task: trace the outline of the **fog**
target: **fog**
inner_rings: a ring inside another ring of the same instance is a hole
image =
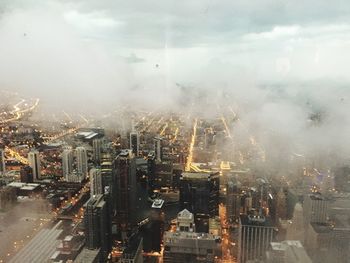
[[[325,5],[315,8],[318,12],[304,11],[313,8],[312,4],[278,3],[273,9],[258,4],[231,3],[227,0],[220,6],[213,2],[191,1],[177,8],[168,1],[158,5],[130,4],[120,1],[107,1],[104,5],[91,1],[1,1],[0,7],[0,89],[14,90],[26,96],[41,98],[40,111],[77,111],[99,114],[107,113],[120,106],[136,109],[200,113],[209,117],[217,117],[231,106],[248,129],[243,128],[237,124],[232,125],[233,134],[239,138],[247,137],[247,129],[264,147],[272,163],[288,162],[292,156],[306,156],[331,166],[349,160],[350,108],[350,96],[348,66],[350,59],[350,23],[348,13],[350,6],[345,0],[329,8]]]

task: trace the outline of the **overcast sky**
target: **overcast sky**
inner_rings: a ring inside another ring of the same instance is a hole
[[[216,65],[222,70],[232,72],[244,72],[259,82],[272,81],[299,81],[323,79],[349,80],[347,64],[350,58],[350,3],[346,0],[326,1],[328,0],[294,1],[281,0],[243,1],[188,0],[183,2],[164,0],[160,1],[76,0],[72,1],[28,0],[1,0],[0,40],[1,56],[6,58],[11,55],[17,67],[31,56],[37,56],[38,63],[46,65],[46,59],[62,60],[52,62],[62,66],[59,62],[71,64],[88,63],[107,66],[116,63],[125,71],[122,75],[125,81],[135,80],[135,76],[150,78],[164,74],[169,82],[180,81],[197,82],[204,72]],[[0,68],[9,67],[7,59],[1,61]],[[76,53],[78,58],[74,60],[69,56]],[[21,52],[29,52],[24,57]],[[114,71],[110,67],[105,71]],[[128,64],[125,68],[120,63]],[[33,71],[33,64],[29,66]]]
[[[183,107],[190,103],[189,97],[204,98],[202,112],[216,112],[216,105],[209,107],[210,100],[221,99],[244,106],[245,122],[257,132],[261,131],[259,139],[268,145],[280,137],[282,142],[294,142],[306,151],[331,153],[340,151],[348,153],[350,122],[348,111],[350,107],[349,71],[350,51],[350,0],[254,0],[188,0],[184,1],[156,0],[139,1],[126,0],[0,0],[0,88],[15,90],[41,98],[41,105],[75,109],[84,106],[95,111],[100,108],[125,103],[131,107],[140,105],[163,106],[179,105]],[[307,122],[310,114],[317,111],[324,112],[322,123],[316,127]],[[272,136],[265,136],[267,130],[272,131]]]

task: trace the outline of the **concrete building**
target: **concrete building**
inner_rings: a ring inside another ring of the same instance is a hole
[[[304,214],[304,223],[308,225],[310,223],[326,223],[328,220],[329,208],[330,200],[323,196],[323,195],[316,193],[318,194],[310,194],[305,197],[304,200],[303,210]]]
[[[32,169],[33,173],[33,177],[34,181],[41,179],[41,165],[39,152],[36,150],[32,149],[28,154],[28,157],[29,165]]]
[[[65,181],[69,182],[69,177],[70,175],[73,171],[73,151],[70,149],[64,149],[62,153],[62,171],[63,177],[67,180]]]
[[[195,215],[195,220],[197,228],[197,231],[204,232],[208,232],[208,223],[209,217],[213,217],[218,216],[219,208],[219,190],[220,186],[219,173],[206,173],[200,172],[196,173],[186,172],[181,174],[180,181],[180,209],[187,209]]]
[[[270,244],[274,240],[275,232],[275,228],[272,224],[271,220],[261,215],[241,215],[239,223],[238,251],[238,262],[243,263],[247,262],[251,260],[263,260],[266,252]]]
[[[162,140],[164,140],[160,137],[155,137],[154,140],[154,149],[156,160],[159,162],[161,162],[163,157],[163,151]]]
[[[20,174],[20,178],[22,183],[33,183],[33,171],[31,167],[29,166],[23,166],[25,167],[21,167]]]
[[[174,232],[166,231],[164,234],[164,247],[163,262],[166,263],[191,262],[191,263],[202,262],[215,262],[215,260],[221,256],[221,241],[220,237],[216,236],[206,233],[184,232],[178,231]]]
[[[140,136],[138,132],[136,131],[132,131],[130,134],[130,149],[131,149],[133,154],[136,156],[138,156],[140,148]]]
[[[91,196],[102,194],[103,194],[102,179],[101,173],[101,169],[92,168],[89,173],[90,181],[90,190]]]
[[[143,240],[140,234],[138,233],[137,233],[133,235],[128,239],[127,246],[123,251],[121,258],[118,263],[143,263],[143,253],[142,255],[143,247]]]
[[[85,148],[83,147],[77,147],[76,150],[76,156],[77,170],[78,174],[83,178],[81,179],[85,179],[86,176],[88,171],[87,157],[87,153]]]
[[[116,216],[119,228],[124,232],[133,224],[136,223],[134,217],[136,213],[135,209],[136,207],[136,163],[134,155],[131,150],[124,150],[115,158],[115,167],[116,189],[117,196],[116,203],[117,203]]]
[[[85,211],[84,217],[85,233],[86,242],[85,246],[89,249],[101,249],[101,259],[104,263],[110,252],[112,247],[111,234],[111,226],[110,213],[108,203],[108,195],[96,195],[88,200],[88,202],[84,205]]]
[[[303,243],[304,243],[305,237],[304,216],[303,218],[303,208],[301,204],[300,203],[296,203],[294,210],[293,216],[288,225],[287,228],[286,238],[289,240],[299,240]]]
[[[286,241],[278,242],[271,242],[270,244],[270,248],[266,253],[266,263],[312,263],[312,261],[308,255],[300,241],[296,240],[284,240]]]
[[[101,160],[101,152],[103,143],[103,139],[99,139],[101,138],[97,139],[94,139],[93,142],[93,160],[95,163],[95,164],[99,165]]]
[[[232,178],[233,179],[229,180],[226,186],[226,202],[227,216],[230,221],[238,221],[240,215],[241,207],[241,203],[242,195],[240,187],[241,189],[241,184],[236,179]]]
[[[84,248],[79,254],[74,261],[74,263],[100,263],[100,255],[101,249],[90,249]]]
[[[177,216],[177,226],[176,231],[189,232],[196,232],[195,230],[194,215],[186,209],[180,211]]]

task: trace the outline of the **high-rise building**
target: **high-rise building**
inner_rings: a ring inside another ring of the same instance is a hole
[[[261,215],[241,215],[239,223],[238,252],[238,263],[244,263],[250,260],[263,260],[266,252],[271,242],[273,241],[275,228],[273,226],[270,219],[265,217]]]
[[[163,148],[162,143],[163,139],[160,137],[155,137],[154,140],[154,148],[155,156],[158,162],[159,160],[159,163],[162,159],[163,157]]]
[[[241,189],[241,184],[237,180],[232,178],[232,179],[228,181],[226,189],[226,196],[227,194],[226,203],[227,215],[229,220],[234,221],[238,220],[240,215],[241,205],[241,200],[242,196]]]
[[[90,181],[90,190],[91,196],[92,196],[105,193],[103,191],[102,182],[101,169],[92,168],[89,173]]]
[[[21,168],[20,173],[21,182],[26,183],[33,183],[33,171],[31,167],[29,166],[25,166]]]
[[[312,262],[301,242],[297,240],[284,240],[286,241],[278,242],[271,242],[270,244],[270,248],[266,253],[266,263],[312,263]]]
[[[311,194],[307,195],[304,199],[303,212],[304,210],[304,223],[308,225],[310,223],[326,223],[328,220],[329,208],[330,200],[318,193],[314,194]]]
[[[282,188],[281,187],[278,193],[277,192],[276,201],[276,218],[279,219],[285,220],[287,216],[287,207],[286,196]]]
[[[296,203],[294,210],[293,216],[291,221],[287,228],[286,238],[289,240],[299,240],[303,243],[305,239],[305,233],[303,211],[302,205],[300,203]]]
[[[217,262],[217,258],[221,256],[221,237],[206,233],[185,232],[177,231],[178,232],[165,231],[163,240],[164,244],[163,262],[166,263],[191,262],[196,263],[204,262],[211,263]]]
[[[101,249],[101,262],[106,262],[107,257],[110,252],[112,247],[111,234],[111,223],[109,207],[108,203],[109,199],[109,195],[97,195],[90,198],[84,206],[85,210],[84,217],[85,232],[86,244],[86,248],[91,249]]]
[[[336,169],[335,168],[334,175],[334,182],[335,188],[337,191],[346,192],[350,192],[350,166],[343,166]]]
[[[148,154],[147,159],[147,170],[149,189],[149,193],[152,194],[152,193],[155,188],[156,184],[155,179],[156,167],[156,163],[155,152],[152,151]]]
[[[143,247],[143,239],[140,233],[136,233],[131,236],[128,240],[126,248],[123,251],[121,258],[119,262],[122,263],[143,263],[143,257],[142,253]]]
[[[80,176],[84,179],[86,177],[88,170],[87,157],[87,153],[85,148],[83,147],[77,147],[76,149],[77,171]]]
[[[219,173],[187,172],[183,172],[180,178],[180,209],[186,209],[195,214],[207,214],[211,217],[218,216],[219,204],[219,187],[220,183],[219,178]]]
[[[180,211],[177,216],[177,224],[176,231],[191,232],[196,232],[195,229],[194,215],[186,209]]]
[[[6,170],[5,161],[5,150],[2,148],[0,148],[0,175],[1,175],[5,174]]]
[[[39,152],[36,150],[32,149],[28,154],[28,157],[29,165],[32,169],[33,173],[33,177],[34,181],[41,179],[41,165]]]
[[[196,233],[196,230],[194,220],[194,215],[186,209],[185,209],[178,213],[176,231],[168,231],[164,233],[164,249],[163,260],[165,263],[182,262],[217,262],[217,258],[221,256],[221,238],[217,235],[205,233]]]
[[[130,148],[135,156],[138,156],[139,152],[140,148],[139,150],[140,144],[140,136],[138,132],[136,131],[132,131],[130,134]]]
[[[186,209],[195,214],[195,220],[197,231],[202,232],[208,233],[209,229],[209,217],[213,217],[218,216],[219,210],[219,190],[220,186],[219,173],[205,173],[201,172],[195,173],[190,172],[186,172],[181,174],[180,181],[180,196],[179,200],[180,204],[180,209]]]
[[[122,230],[126,230],[130,225],[134,223],[133,216],[135,215],[136,199],[136,164],[134,155],[131,150],[123,150],[115,159],[116,186],[117,200],[117,219],[118,225]]]
[[[94,139],[93,142],[93,162],[94,160],[95,164],[98,164],[99,166],[101,159],[101,153],[103,141],[104,140],[100,138],[98,139]]]
[[[67,180],[65,181],[69,181],[69,177],[73,171],[73,151],[70,149],[64,149],[62,153],[62,169],[63,177]]]

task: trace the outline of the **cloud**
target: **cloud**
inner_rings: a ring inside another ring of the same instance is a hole
[[[125,58],[128,63],[141,63],[146,61],[145,59],[138,57],[133,53],[132,53],[127,57]]]
[[[75,10],[71,10],[69,11],[64,13],[63,16],[66,21],[74,26],[79,27],[77,28],[85,30],[92,27],[96,29],[107,28],[113,28],[122,25],[123,23],[117,21],[111,17],[105,16],[107,15],[101,12],[93,12],[85,14],[79,12]]]

